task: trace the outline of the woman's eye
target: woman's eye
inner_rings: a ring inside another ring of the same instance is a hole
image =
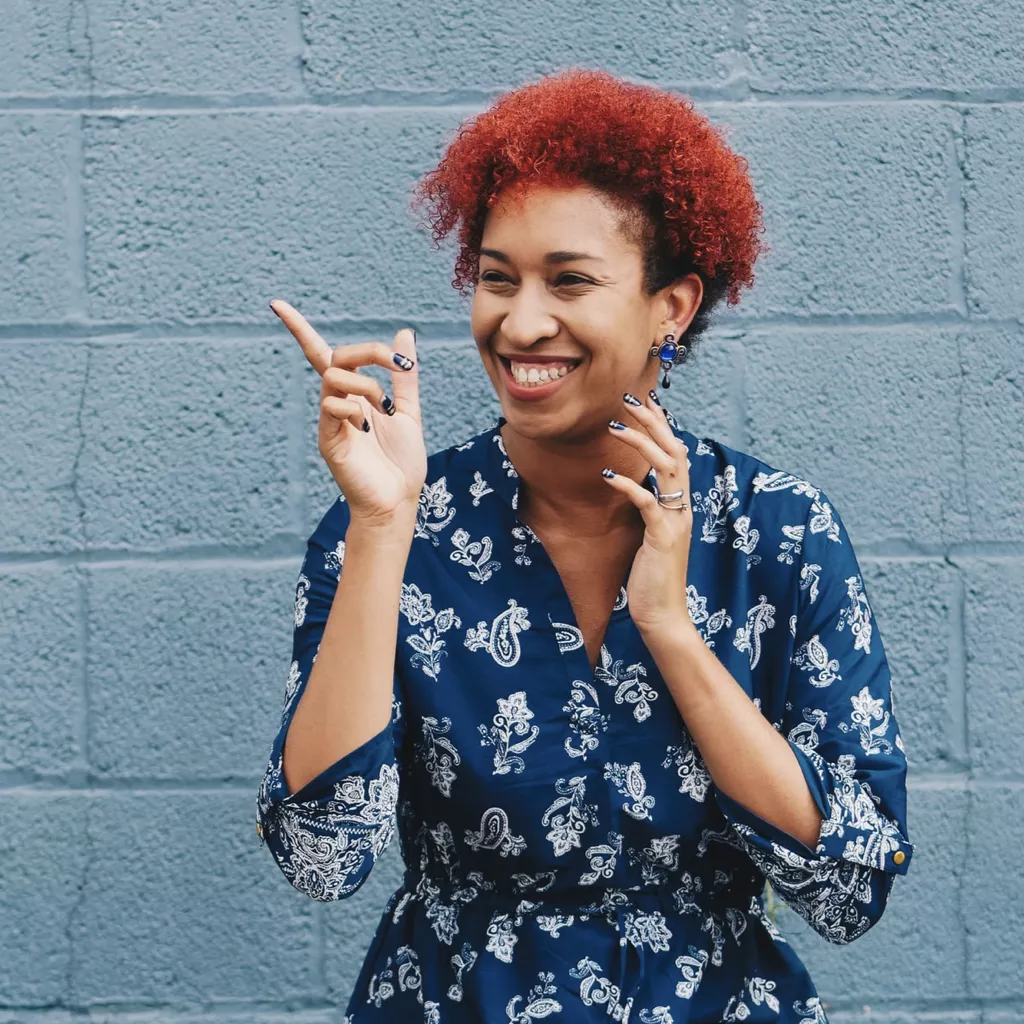
[[[504,281],[507,279],[503,275],[495,271],[486,271],[480,274],[480,281],[492,283],[499,283]]]
[[[556,285],[563,285],[571,287],[591,283],[588,279],[576,274],[571,273],[567,273],[560,276],[556,281]]]

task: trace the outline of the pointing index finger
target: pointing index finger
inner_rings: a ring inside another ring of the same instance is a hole
[[[284,300],[275,299],[270,302],[270,308],[282,321],[299,343],[307,360],[320,375],[331,365],[332,349],[297,310]]]

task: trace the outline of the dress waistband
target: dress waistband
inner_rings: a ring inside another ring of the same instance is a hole
[[[652,886],[560,885],[553,872],[532,876],[512,876],[508,879],[491,879],[478,872],[470,872],[464,877],[450,878],[407,868],[401,888],[412,898],[465,905],[479,900],[483,903],[516,906],[523,901],[579,914],[613,914],[617,908],[680,914],[705,912],[721,915],[731,908],[745,914],[750,911],[752,898],[760,902],[761,890],[745,884],[706,891],[700,879],[676,879],[672,884]]]

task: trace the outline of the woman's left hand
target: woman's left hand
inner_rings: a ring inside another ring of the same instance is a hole
[[[627,476],[603,474],[609,484],[627,496],[639,510],[645,522],[643,541],[634,559],[627,586],[627,598],[630,616],[645,639],[661,631],[677,633],[682,627],[694,628],[687,609],[686,582],[693,523],[688,466],[688,449],[684,442],[676,437],[667,421],[663,410],[654,397],[650,396],[639,406],[625,400],[623,407],[637,424],[623,429],[609,428],[610,432],[638,451],[655,470],[659,494],[664,495],[682,491],[684,495],[671,503],[685,502],[686,508],[672,509],[661,506],[654,494]]]

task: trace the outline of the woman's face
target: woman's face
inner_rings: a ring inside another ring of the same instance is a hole
[[[500,198],[488,215],[483,232],[479,273],[472,304],[471,323],[473,335],[510,427],[522,436],[538,439],[584,440],[606,433],[608,419],[621,417],[623,392],[643,397],[656,383],[658,363],[649,356],[651,346],[669,331],[679,337],[697,311],[702,293],[701,279],[695,273],[651,296],[643,288],[641,248],[622,231],[622,212],[598,191],[585,187],[558,188],[535,186],[514,202]]]

